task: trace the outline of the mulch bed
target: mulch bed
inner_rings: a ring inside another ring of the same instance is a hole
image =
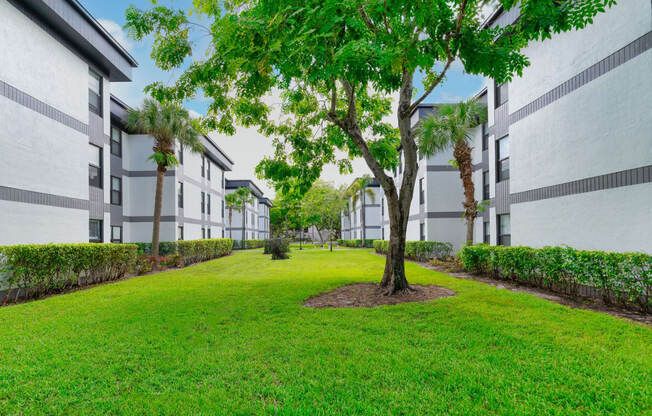
[[[411,302],[426,302],[431,300],[457,295],[454,291],[434,285],[409,285],[413,290],[408,292],[390,296],[384,295],[382,290],[377,283],[359,283],[339,287],[331,291],[312,296],[305,301],[303,305],[307,307],[316,308],[369,308],[384,305],[393,305]]]

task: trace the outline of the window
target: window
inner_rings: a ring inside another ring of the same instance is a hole
[[[510,149],[509,136],[505,136],[496,142],[496,149],[497,171],[497,182],[509,179],[510,177],[509,163]]]
[[[177,239],[179,240],[183,240],[184,238],[184,227],[182,226],[178,226],[177,229]]]
[[[424,195],[423,182],[423,178],[420,178],[419,181],[419,197],[420,205],[423,205],[425,200]]]
[[[201,230],[202,239],[206,239],[206,229],[202,227]]]
[[[103,159],[102,154],[103,153],[101,148],[95,145],[89,144],[89,185],[100,188],[103,188],[102,183],[102,168],[103,164],[102,163]]]
[[[384,216],[384,198],[381,198],[381,216]]]
[[[112,125],[111,129],[110,148],[111,154],[120,157],[122,156],[122,146],[121,148],[122,140],[122,133],[120,129]]]
[[[102,115],[102,77],[91,69],[89,69],[89,110],[101,117]]]
[[[111,204],[116,205],[122,205],[122,183],[121,178],[116,177],[111,175],[111,193],[110,197],[111,201]]]
[[[490,199],[489,175],[489,171],[483,171],[483,192],[482,197],[484,201],[486,201]]]
[[[210,180],[211,180],[211,164],[210,159],[207,159],[207,179]]]
[[[225,202],[223,199],[221,202],[221,217],[224,218],[225,216]]]
[[[224,188],[225,186],[225,175],[223,170],[221,173],[221,187]]]
[[[111,226],[111,242],[114,243],[122,243],[122,226]]]
[[[223,228],[221,232],[222,238],[225,238],[225,232]]]
[[[488,150],[488,141],[489,137],[488,128],[487,122],[486,122],[482,124],[482,149],[483,151]]]
[[[255,215],[253,212],[251,215],[251,222],[252,226],[255,226]]]
[[[201,177],[205,177],[205,168],[206,160],[204,156],[202,154],[201,159]]]
[[[489,221],[484,221],[483,224],[483,242],[487,244],[491,243],[490,242],[490,225]]]
[[[89,242],[95,242],[99,243],[103,242],[103,236],[102,229],[103,229],[101,220],[91,219],[89,221]]]
[[[183,165],[183,146],[180,142],[179,144],[178,155],[178,160],[180,165]]]
[[[425,241],[425,223],[420,223],[420,241]]]
[[[495,108],[497,108],[507,103],[508,99],[508,85],[505,81],[505,83],[495,85]]]
[[[211,213],[211,196],[209,193],[207,196],[207,214],[210,215]]]
[[[498,223],[498,245],[509,246],[511,245],[511,223],[509,214],[497,215]]]
[[[184,204],[183,203],[183,182],[178,182],[178,206],[179,208],[183,208]]]
[[[205,193],[203,192],[201,192],[201,213],[204,214],[205,212]]]
[[[210,226],[207,230],[207,238],[210,239],[211,239],[211,230]]]
[[[385,231],[384,226],[381,231],[382,232],[382,236],[381,239],[384,240],[385,240]]]

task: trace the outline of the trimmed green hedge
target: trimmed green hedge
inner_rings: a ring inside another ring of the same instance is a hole
[[[172,254],[177,254],[177,241],[171,241],[169,242],[159,242],[159,257],[166,256]],[[152,246],[151,242],[141,242],[139,243],[133,243],[138,246],[138,250],[139,254],[151,255],[151,250]]]
[[[644,310],[652,310],[652,256],[642,253],[620,253],[576,250],[569,247],[547,247],[541,248],[492,246],[484,244],[463,247],[460,256],[460,260],[464,268],[471,272],[490,274],[494,277],[517,281],[578,296],[580,286],[588,286],[601,290],[604,302],[609,303],[615,302],[626,305],[635,305]]]
[[[264,244],[265,240],[259,239],[250,239],[248,240],[233,240],[233,249],[253,249],[260,248],[264,247]]]
[[[177,242],[177,246],[178,254],[182,255],[185,264],[190,264],[204,261],[224,256],[230,254],[233,248],[233,240],[226,238],[224,239],[213,239],[191,240],[182,240]]]
[[[346,247],[355,247],[359,248],[363,246],[362,245],[363,240],[361,239],[355,239],[351,240],[338,240],[338,243]],[[373,245],[374,240],[372,239],[368,239],[364,240],[365,243],[364,247],[372,247]]]
[[[406,258],[421,261],[427,261],[435,258],[440,259],[448,258],[453,256],[453,247],[451,243],[445,242],[423,241],[406,241],[405,254]],[[387,254],[389,246],[389,240],[374,240],[373,245],[376,252],[380,254]]]
[[[129,272],[138,255],[138,247],[134,244],[53,244],[0,246],[0,288],[5,289],[19,288],[15,295],[17,298],[22,290],[22,297],[36,297],[73,287],[120,279]],[[10,293],[9,289],[3,302],[7,301]]]

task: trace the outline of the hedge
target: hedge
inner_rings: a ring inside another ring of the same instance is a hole
[[[261,239],[251,239],[247,240],[233,240],[233,249],[253,249],[260,248],[264,247],[265,240]]]
[[[599,290],[605,303],[615,302],[627,306],[636,306],[643,310],[652,311],[652,256],[642,253],[622,253],[576,250],[569,247],[546,247],[542,248],[491,246],[484,244],[463,247],[459,259],[466,271],[489,274],[495,277],[529,284],[577,296],[582,286],[588,286]]]
[[[134,244],[55,244],[0,246],[0,288],[8,290],[2,303],[6,303],[13,288],[17,288],[15,299],[22,292],[22,296],[27,298],[40,296],[73,287],[120,279],[129,272],[138,255],[138,247]]]
[[[453,256],[453,247],[451,243],[445,242],[423,241],[406,241],[405,254],[406,258],[421,261],[427,261],[435,258],[440,259],[448,258]],[[387,254],[389,247],[389,240],[374,240],[373,245],[376,252],[380,254]]]
[[[351,240],[338,240],[338,243],[347,247],[358,247],[358,248],[362,247],[362,244],[363,240],[361,239],[355,239]],[[365,239],[364,242],[365,242],[364,247],[372,247],[373,245],[374,240],[372,239]]]
[[[178,254],[182,255],[185,264],[190,264],[204,261],[224,256],[230,254],[233,248],[233,240],[225,238],[226,239],[212,239],[190,240],[182,240],[177,242],[177,246]]]
[[[171,241],[169,242],[159,242],[159,256],[166,256],[172,254],[177,254],[177,241]],[[144,254],[151,255],[151,250],[152,246],[151,242],[142,242],[138,243],[133,243],[138,246],[138,250],[139,254]]]

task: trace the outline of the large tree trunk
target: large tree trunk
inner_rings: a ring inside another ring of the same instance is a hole
[[[405,220],[409,214],[403,211],[399,202],[398,197],[395,193],[393,196],[386,193],[390,223],[390,232],[389,245],[383,277],[380,284],[386,295],[391,295],[405,292],[410,290],[405,273],[404,256],[406,241],[406,233],[407,221]]]
[[[460,176],[463,186],[465,196],[465,200],[463,204],[467,226],[466,237],[466,245],[473,245],[473,235],[474,221],[478,211],[478,204],[475,198],[475,189],[472,177],[472,166],[471,149],[466,141],[458,141],[454,148],[454,156],[459,168]]]
[[[159,251],[160,229],[160,223],[162,207],[163,188],[164,178],[166,170],[166,166],[159,164],[157,168],[157,178],[155,194],[154,214],[152,236],[152,255],[154,259],[154,268],[157,269],[159,264]]]

